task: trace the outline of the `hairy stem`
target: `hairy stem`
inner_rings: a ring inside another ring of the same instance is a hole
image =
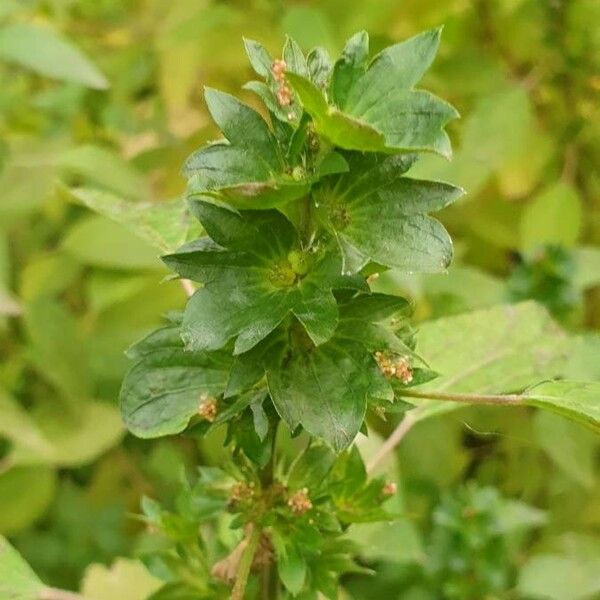
[[[510,394],[500,395],[488,394],[456,393],[437,391],[423,391],[408,389],[402,391],[402,395],[408,397],[482,405],[519,405],[524,404],[525,397],[520,394]],[[367,465],[367,473],[372,473],[388,455],[392,452],[414,425],[418,422],[422,407],[417,407],[406,414],[403,419]]]
[[[231,600],[243,600],[253,560],[260,540],[261,532],[259,528],[254,525],[250,525],[249,531],[246,540],[246,544],[240,562],[234,585],[232,591]]]
[[[407,389],[402,391],[403,396],[427,399],[457,402],[472,404],[505,405],[523,404],[525,397],[521,394],[506,394],[502,395],[488,394],[458,393],[435,391],[422,391]]]

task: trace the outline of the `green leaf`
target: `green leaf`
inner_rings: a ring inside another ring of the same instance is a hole
[[[303,556],[301,550],[293,540],[285,539],[279,532],[274,531],[272,537],[277,557],[278,573],[279,577],[288,591],[295,596],[303,589],[305,583],[307,572],[307,568],[306,561]]]
[[[206,89],[206,100],[212,116],[227,138],[226,142],[213,143],[193,153],[186,161],[183,171],[188,180],[188,195],[192,197],[199,194],[218,193],[230,203],[243,208],[267,208],[283,204],[307,194],[311,182],[303,176],[296,177],[286,172],[286,167],[278,152],[275,139],[264,119],[256,112],[232,96],[216,90]]]
[[[63,239],[62,244],[63,249],[81,263],[106,268],[125,269],[161,270],[162,266],[153,248],[146,242],[133,237],[125,227],[100,216],[93,215],[83,219],[74,225]]]
[[[341,63],[333,79],[336,100],[343,100],[343,106],[329,106],[326,99],[318,88],[304,77],[291,73],[286,75],[307,112],[312,116],[317,131],[339,147],[363,151],[392,152],[433,151],[447,157],[451,154],[450,141],[443,128],[447,122],[458,117],[456,109],[428,92],[413,89],[433,60],[438,47],[441,29],[426,32],[384,50],[372,60],[366,72],[361,73],[366,43],[366,39],[359,36],[349,42],[349,59]]]
[[[373,382],[380,374],[372,357],[360,344],[340,343],[334,339],[324,345],[306,350],[295,348],[288,361],[281,365],[269,367],[267,371],[268,386],[274,404],[279,414],[293,431],[299,424],[310,434],[323,440],[338,452],[349,446],[362,426],[367,404],[367,395],[373,388]]]
[[[56,472],[51,468],[43,466],[36,467],[16,467],[0,474],[0,535],[4,534],[8,535],[16,533],[29,527],[44,514],[53,498],[55,493],[56,483]]]
[[[533,302],[526,302],[516,305],[503,305],[424,323],[419,327],[418,350],[432,370],[442,375],[434,381],[417,388],[422,391],[429,389],[448,392],[493,393],[504,393],[519,391],[545,378],[559,377],[566,367],[566,358],[570,350],[569,340],[549,316],[545,309]],[[414,414],[415,418],[421,419],[458,409],[457,403],[441,401],[423,401]]]
[[[583,600],[595,598],[600,592],[600,560],[596,557],[591,556],[587,558],[549,554],[532,556],[523,566],[520,572],[517,589],[519,593],[529,598],[543,600]]]
[[[44,587],[41,581],[21,556],[8,542],[4,537],[0,536],[0,597],[9,600],[33,600],[38,598]]]
[[[196,220],[192,218],[185,202],[181,200],[176,200],[164,202],[130,202],[110,193],[88,188],[76,188],[67,191],[72,198],[98,213],[123,225],[154,247],[163,252],[169,252],[174,250],[190,239],[201,234],[201,228]]]
[[[580,199],[575,189],[564,183],[557,183],[546,189],[532,200],[526,207],[523,213],[520,227],[521,247],[524,251],[535,249],[545,244],[555,244],[569,247],[574,246],[581,232],[582,224],[582,208]]]
[[[340,276],[341,267],[339,259],[331,255],[315,255],[301,248],[296,232],[290,222],[277,211],[247,211],[242,215],[212,203],[196,201],[191,206],[215,244],[206,239],[201,239],[162,259],[182,276],[202,282],[204,286],[195,293],[188,303],[183,321],[182,335],[187,347],[193,350],[213,350],[221,348],[232,338],[236,338],[234,354],[247,351],[264,338],[291,312],[299,319],[315,344],[321,344],[331,337],[337,324],[337,306],[332,291],[336,287],[353,287],[357,283]]]
[[[367,31],[362,31],[357,33],[348,40],[343,50],[340,58],[336,61],[333,72],[330,87],[330,92],[333,103],[342,109],[345,105],[349,92],[364,74],[366,70],[368,54],[369,54],[369,39]]]
[[[595,431],[600,433],[600,382],[581,382],[564,380],[541,383],[526,391],[524,395],[527,399],[527,404],[555,412],[574,421],[581,423],[590,427]]]
[[[42,75],[62,80],[74,82],[96,89],[105,89],[109,87],[107,79],[82,52],[68,41],[51,30],[24,23],[11,24],[0,28],[0,58],[32,70]]]
[[[145,600],[162,586],[162,581],[152,575],[140,561],[124,558],[117,558],[110,567],[100,564],[92,564],[86,568],[82,583],[81,591],[86,600]]]
[[[71,401],[82,401],[92,396],[93,384],[90,372],[89,356],[82,346],[82,335],[77,320],[61,305],[44,297],[27,305],[25,313],[25,322],[30,342],[30,357],[38,371]]]
[[[132,199],[138,199],[149,195],[149,187],[142,174],[123,158],[112,150],[98,146],[88,144],[71,148],[61,153],[56,159],[55,164],[67,173],[88,179],[95,184]]]
[[[7,458],[16,464],[48,464],[67,467],[78,467],[89,463],[108,450],[118,444],[124,432],[122,424],[117,408],[113,405],[99,401],[84,401],[80,400],[72,412],[66,412],[62,406],[55,404],[42,405],[31,410],[31,414],[41,434],[47,442],[46,447],[34,447],[16,442]]]
[[[317,490],[324,484],[325,479],[332,467],[336,457],[334,453],[327,446],[317,443],[309,446],[297,457],[290,468],[287,478],[287,485],[289,489],[295,490],[307,487],[310,491]]]
[[[256,73],[265,79],[269,76],[273,62],[273,59],[267,49],[263,45],[256,41],[249,39],[243,38],[245,49],[251,64]]]
[[[563,417],[541,409],[534,417],[533,426],[537,443],[560,469],[566,477],[589,489],[593,487],[595,479],[595,458],[597,447],[597,437],[591,432],[584,431],[578,424],[570,422]],[[600,395],[596,396],[596,403],[600,408]]]
[[[428,216],[429,212],[440,210],[460,197],[464,193],[461,189],[445,183],[417,180],[402,176],[410,167],[414,159],[401,156],[388,157],[380,155],[367,157],[353,154],[346,157],[350,165],[350,172],[330,179],[319,188],[315,195],[320,220],[337,238],[344,260],[344,273],[357,272],[371,260],[381,264],[410,272],[417,271],[434,272],[446,269],[452,258],[452,242],[444,227],[437,221]]]
[[[151,438],[179,433],[184,430],[203,402],[222,394],[226,388],[231,359],[226,353],[201,353],[185,351],[179,333],[179,326],[170,326],[154,332],[137,344],[130,352],[131,356],[139,359],[126,375],[120,392],[121,414],[128,429],[135,435],[142,438]]]

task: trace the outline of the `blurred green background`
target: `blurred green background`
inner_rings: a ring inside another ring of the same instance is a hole
[[[596,0],[327,0],[317,2],[182,0],[1,0],[0,5],[0,528],[48,584],[83,591],[90,600],[142,600],[155,583],[135,558],[149,537],[133,517],[143,493],[168,503],[176,490],[181,466],[217,461],[222,439],[143,442],[125,434],[115,405],[128,345],[157,325],[164,311],[182,307],[186,299],[178,282],[163,282],[166,272],[153,249],[121,227],[66,198],[63,185],[86,184],[110,190],[129,202],[167,200],[185,190],[179,167],[190,151],[216,135],[201,97],[204,84],[234,92],[257,107],[255,99],[239,87],[251,77],[241,36],[261,40],[276,57],[287,32],[306,49],[320,44],[336,55],[347,37],[361,28],[370,31],[372,52],[427,28],[446,24],[439,56],[423,85],[458,106],[463,118],[450,127],[456,155],[451,163],[434,156],[419,161],[413,174],[446,180],[467,188],[467,198],[439,215],[455,239],[456,259],[448,275],[420,277],[386,273],[378,285],[415,299],[418,321],[529,298],[537,300],[588,349],[588,359],[572,366],[579,378],[600,380],[600,2]],[[600,498],[598,442],[585,430],[546,413],[489,409],[465,409],[417,425],[402,443],[395,473],[407,519],[383,528],[357,527],[351,534],[365,546],[363,561],[377,569],[376,577],[355,577],[345,582],[344,598],[458,599],[511,598],[585,599],[600,596]]]

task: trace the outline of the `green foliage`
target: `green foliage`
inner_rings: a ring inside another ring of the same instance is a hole
[[[259,542],[245,597],[420,598],[461,597],[594,598],[598,591],[597,388],[598,372],[598,158],[598,9],[592,0],[546,3],[531,0],[375,2],[352,6],[336,0],[289,5],[258,0],[151,2],[5,2],[0,5],[0,440],[0,528],[44,581],[94,600],[228,598],[245,538]],[[271,222],[237,249],[224,241],[230,227],[209,229],[207,205],[229,222]],[[520,398],[511,408],[424,399],[427,393]],[[150,443],[125,434],[115,404],[128,362],[124,350],[142,339],[130,352],[133,365],[122,386],[122,414],[136,437],[163,437]],[[181,284],[160,264],[159,251],[178,275],[197,281],[198,292],[186,310]],[[142,495],[154,498],[162,519],[132,520]],[[192,474],[198,465],[220,465],[224,472],[189,482],[178,476],[184,464]],[[265,42],[244,41],[256,80],[242,85],[250,72],[237,39],[243,34]],[[409,37],[446,21],[439,57],[432,63],[441,30]],[[187,197],[178,170],[189,153]],[[373,468],[383,469],[396,486],[372,479]],[[254,483],[252,499],[228,502]],[[355,440],[370,469],[348,447]],[[566,330],[559,329],[539,305],[544,305]],[[142,555],[153,575],[135,558]],[[473,503],[482,509],[470,520]]]

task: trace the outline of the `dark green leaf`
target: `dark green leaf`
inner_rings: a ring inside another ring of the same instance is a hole
[[[13,62],[43,75],[62,80],[70,81],[96,89],[105,89],[110,86],[106,78],[82,52],[68,41],[52,31],[48,29],[25,23],[16,23],[11,25],[7,25],[0,29],[0,59]]]
[[[334,103],[340,108],[344,108],[349,91],[353,88],[357,81],[364,75],[369,51],[369,38],[367,32],[363,31],[357,33],[348,40],[343,50],[340,58],[336,61],[332,76],[330,91],[331,97]]]
[[[299,319],[315,344],[321,344],[331,337],[337,324],[337,306],[331,289],[356,285],[350,280],[346,281],[340,276],[341,266],[339,259],[331,255],[315,255],[301,248],[294,228],[284,216],[274,211],[246,211],[243,216],[215,204],[194,201],[194,210],[215,242],[229,248],[211,247],[204,242],[189,244],[177,253],[164,257],[165,262],[183,276],[198,280],[204,284],[189,301],[183,321],[182,334],[187,346],[194,350],[206,350],[222,348],[231,338],[236,338],[235,355],[247,351],[264,338],[291,312]]]
[[[132,354],[140,359],[128,372],[123,382],[120,395],[122,417],[129,430],[139,437],[146,438],[156,437],[178,433],[184,430],[203,402],[223,393],[226,387],[231,360],[225,353],[198,353],[184,351],[183,342],[177,340],[178,327],[170,327],[151,334],[151,341],[147,338],[134,348]]]
[[[314,194],[321,220],[336,237],[344,258],[344,273],[356,272],[371,261],[410,272],[419,271],[432,272],[444,270],[449,265],[452,255],[452,242],[444,227],[437,221],[428,216],[428,212],[437,211],[453,202],[464,193],[461,189],[445,183],[417,180],[402,176],[412,162],[411,158],[377,156],[361,161],[357,156],[349,155],[350,172],[328,181]]]
[[[348,46],[348,59],[342,59],[333,80],[335,99],[343,101],[343,110],[329,105],[320,90],[304,77],[291,73],[286,76],[306,110],[313,118],[317,131],[341,148],[365,151],[392,152],[431,151],[449,157],[451,153],[450,141],[443,128],[447,122],[459,116],[456,110],[450,105],[428,92],[413,89],[433,60],[438,47],[441,30],[433,30],[416,36],[406,41],[387,48],[375,57],[364,74],[360,76],[366,48],[366,38],[358,34]]]

